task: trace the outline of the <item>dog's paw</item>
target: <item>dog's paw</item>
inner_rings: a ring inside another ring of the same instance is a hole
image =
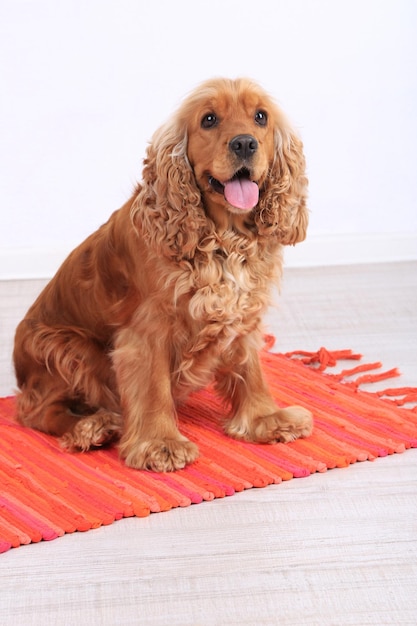
[[[282,409],[278,409],[273,413],[263,416],[250,419],[246,416],[245,419],[239,419],[237,415],[231,420],[226,428],[227,433],[233,437],[259,443],[274,443],[281,442],[286,443],[299,438],[307,437],[311,434],[313,426],[313,418],[310,411],[300,406],[292,406]]]
[[[103,410],[98,411],[92,415],[83,417],[77,422],[72,430],[64,434],[60,439],[60,444],[63,449],[70,451],[81,451],[85,452],[91,448],[99,447],[116,439],[119,438],[121,430],[121,418],[118,414]]]
[[[199,455],[198,447],[184,437],[183,439],[157,439],[139,442],[133,449],[122,451],[127,465],[136,469],[143,469],[158,472],[169,472],[184,468],[188,464],[196,460]]]
[[[254,421],[253,428],[254,440],[259,442],[270,443],[282,442],[287,443],[299,438],[307,437],[312,433],[313,423],[312,415],[310,411],[300,406],[292,406],[280,410],[270,415],[258,418]]]

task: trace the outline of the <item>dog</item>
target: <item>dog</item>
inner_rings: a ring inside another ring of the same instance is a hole
[[[259,350],[263,344],[262,317],[270,303],[272,285],[279,283],[282,267],[282,247],[304,240],[309,216],[306,206],[307,183],[302,143],[276,104],[259,85],[247,79],[210,79],[188,96],[173,117],[155,133],[147,149],[142,180],[127,203],[71,253],[21,321],[15,335],[14,360],[17,383],[17,420],[22,424],[59,437],[62,447],[70,451],[83,451],[118,440],[120,455],[131,468],[165,472],[180,469],[198,458],[198,447],[181,434],[177,422],[177,407],[193,391],[211,384],[229,408],[224,431],[233,438],[262,443],[287,442],[312,433],[312,414],[300,406],[277,407],[261,372]]]

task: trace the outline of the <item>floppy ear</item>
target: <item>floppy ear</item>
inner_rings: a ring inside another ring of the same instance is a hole
[[[176,260],[188,259],[193,257],[205,219],[200,192],[195,182],[194,175],[186,155],[187,143],[186,131],[177,128],[175,122],[161,127],[154,135],[147,151],[147,157],[144,161],[143,182],[139,187],[138,193],[132,209],[132,220],[141,235],[157,253]]]
[[[267,179],[264,192],[260,202],[260,210],[256,218],[258,229],[260,234],[277,237],[282,245],[294,244],[305,239],[308,222],[308,212],[306,205],[307,187],[308,183],[305,173],[305,162],[302,141],[290,130],[284,132],[275,128],[275,158]]]

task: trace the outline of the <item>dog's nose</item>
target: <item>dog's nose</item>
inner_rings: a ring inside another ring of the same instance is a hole
[[[257,150],[258,146],[258,141],[252,136],[247,134],[243,134],[234,137],[230,142],[229,145],[230,150],[240,158],[245,159],[252,157]]]

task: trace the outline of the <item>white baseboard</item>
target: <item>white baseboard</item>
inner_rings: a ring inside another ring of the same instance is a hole
[[[73,248],[63,248],[59,249],[51,248],[34,248],[13,249],[0,251],[0,280],[40,279],[52,277]]]
[[[310,235],[306,241],[294,247],[287,247],[285,251],[285,267],[306,267],[402,261],[411,260],[417,260],[417,233],[401,233],[393,234],[368,234]],[[4,250],[0,251],[0,280],[36,279],[52,277],[64,259],[75,246],[59,249],[51,248],[32,248]]]
[[[417,232],[408,234],[404,233],[360,234],[314,235],[308,237],[306,241],[293,247],[287,247],[285,251],[285,267],[309,267],[339,265],[346,265],[417,260]]]

